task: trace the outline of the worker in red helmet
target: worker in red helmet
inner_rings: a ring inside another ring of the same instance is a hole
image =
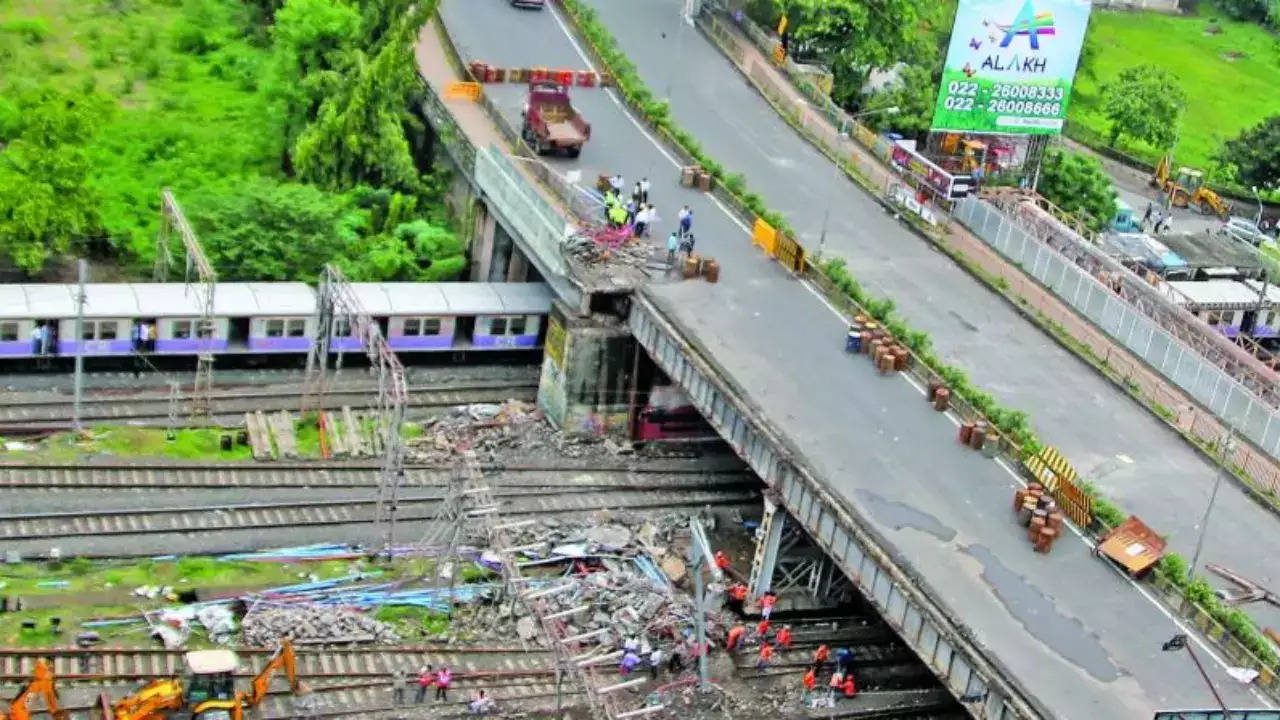
[[[714,552],[714,562],[716,567],[723,572],[727,573],[730,572],[730,561],[726,554],[721,549]]]

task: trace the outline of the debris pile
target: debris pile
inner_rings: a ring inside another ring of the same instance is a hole
[[[584,234],[578,234],[566,241],[564,249],[566,256],[572,261],[585,265],[595,265],[605,263],[615,266],[642,268],[649,262],[654,250],[654,245],[644,240],[629,240],[621,243],[599,242],[594,238]]]
[[[527,573],[546,580],[545,587],[572,585],[573,589],[540,597],[544,616],[585,607],[581,612],[566,616],[565,636],[605,630],[605,636],[595,636],[600,643],[620,645],[631,637],[647,644],[692,643],[695,599],[673,589],[685,581],[686,570],[680,552],[671,546],[687,527],[688,516],[679,512],[652,518],[612,515],[591,526],[550,519],[517,530],[513,545],[540,548],[523,552],[521,562]],[[505,624],[515,620],[517,633],[524,642],[544,643],[535,621],[523,603],[517,603],[514,609],[504,604],[497,619]],[[711,583],[707,595],[709,638],[722,637],[728,626],[728,618],[721,615],[719,594],[724,589]],[[474,619],[477,626],[487,623],[492,631],[494,619],[479,612]],[[565,567],[557,574],[538,573],[538,568]],[[484,634],[483,627],[470,629]],[[453,632],[467,631],[455,626]]]
[[[415,462],[439,463],[452,461],[467,451],[475,451],[482,462],[493,461],[500,452],[534,452],[544,448],[556,448],[560,434],[547,423],[534,405],[517,400],[509,400],[501,404],[474,404],[453,409],[446,415],[423,422],[423,434],[406,442],[409,459]]]
[[[242,620],[243,640],[248,645],[262,647],[276,647],[282,638],[288,638],[297,644],[322,643],[371,642],[382,644],[396,644],[401,640],[391,626],[359,613],[340,609],[307,605],[286,607],[260,607],[252,609]]]

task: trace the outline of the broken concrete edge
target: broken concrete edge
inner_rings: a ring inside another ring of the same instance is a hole
[[[899,553],[884,549],[892,546],[880,533],[854,516],[846,506],[833,496],[818,474],[803,459],[803,454],[776,430],[745,392],[720,365],[713,360],[699,341],[685,338],[677,331],[654,301],[642,290],[636,297],[635,304],[654,318],[668,338],[678,345],[685,357],[713,382],[755,429],[772,443],[778,455],[777,465],[790,465],[808,489],[823,501],[854,540],[899,583],[899,589],[910,595],[919,607],[963,649],[964,653],[989,681],[999,684],[1001,690],[1021,717],[1054,717],[1053,713],[1035,696],[1010,679],[1012,673],[1002,661],[988,655],[981,642],[961,619],[931,599],[942,596]],[[777,479],[761,472],[761,479],[773,488]],[[823,539],[814,537],[816,544],[825,545]]]

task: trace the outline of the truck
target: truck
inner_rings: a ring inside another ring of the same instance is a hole
[[[557,151],[563,151],[570,157],[578,157],[583,146],[590,137],[590,124],[585,121],[570,102],[568,85],[552,81],[538,80],[530,83],[528,95],[522,113],[523,122],[522,137],[540,156]]]

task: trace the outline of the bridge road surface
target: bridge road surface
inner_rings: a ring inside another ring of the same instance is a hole
[[[1085,477],[1171,539],[1172,548],[1190,559],[1218,470],[1165,424],[1020,315],[1010,305],[926,242],[892,220],[866,193],[838,174],[834,166],[789,127],[704,36],[678,19],[685,0],[585,0],[593,5],[657,97],[671,87],[673,117],[730,171],[742,172],[770,206],[784,212],[810,250],[817,248],[827,202],[831,203],[825,251],[845,258],[858,280],[877,295],[891,297],[909,324],[930,334],[939,353],[1008,406],[1028,411],[1040,436],[1063,451]],[[1275,562],[1272,549],[1280,546],[1280,521],[1234,484],[1224,483],[1215,504],[1201,560],[1226,566],[1268,587],[1280,587],[1280,563]],[[533,27],[556,26],[554,19],[516,13],[505,26],[511,30],[503,45],[512,56],[538,57],[535,46],[544,36]],[[1265,626],[1280,627],[1280,608],[1257,602],[1243,608]],[[570,67],[581,67],[582,59],[557,55]],[[629,178],[637,172],[635,163],[622,168]],[[606,129],[596,139],[613,143]],[[1231,587],[1226,581],[1210,576],[1219,587]],[[585,156],[600,157],[589,144]]]
[[[1008,512],[1016,476],[996,463],[955,443],[956,426],[930,410],[919,390],[901,376],[879,377],[864,360],[843,353],[844,323],[816,295],[750,246],[748,233],[706,195],[677,187],[676,167],[606,91],[581,90],[574,101],[593,125],[592,138],[578,160],[553,159],[556,168],[583,170],[584,177],[620,169],[631,182],[644,173],[654,180],[652,195],[666,219],[654,234],[669,232],[679,205],[692,206],[699,251],[722,260],[723,273],[718,284],[692,281],[650,286],[645,292],[742,387],[752,388],[753,400],[888,548],[929,580],[929,590],[970,628],[973,636],[1018,680],[1020,686],[1060,717],[1132,719],[1160,709],[1213,706],[1213,699],[1185,655],[1160,652],[1160,644],[1180,629],[1155,602],[1109,566],[1091,557],[1085,544],[1070,534],[1048,556],[1034,553]],[[505,66],[583,67],[584,63],[552,12],[519,12],[502,1],[444,0],[441,17],[463,56]],[[1265,701],[1226,676],[1220,661],[1209,659],[1209,671],[1233,707],[1267,706]],[[509,84],[485,89],[510,120],[518,122],[524,88]]]

